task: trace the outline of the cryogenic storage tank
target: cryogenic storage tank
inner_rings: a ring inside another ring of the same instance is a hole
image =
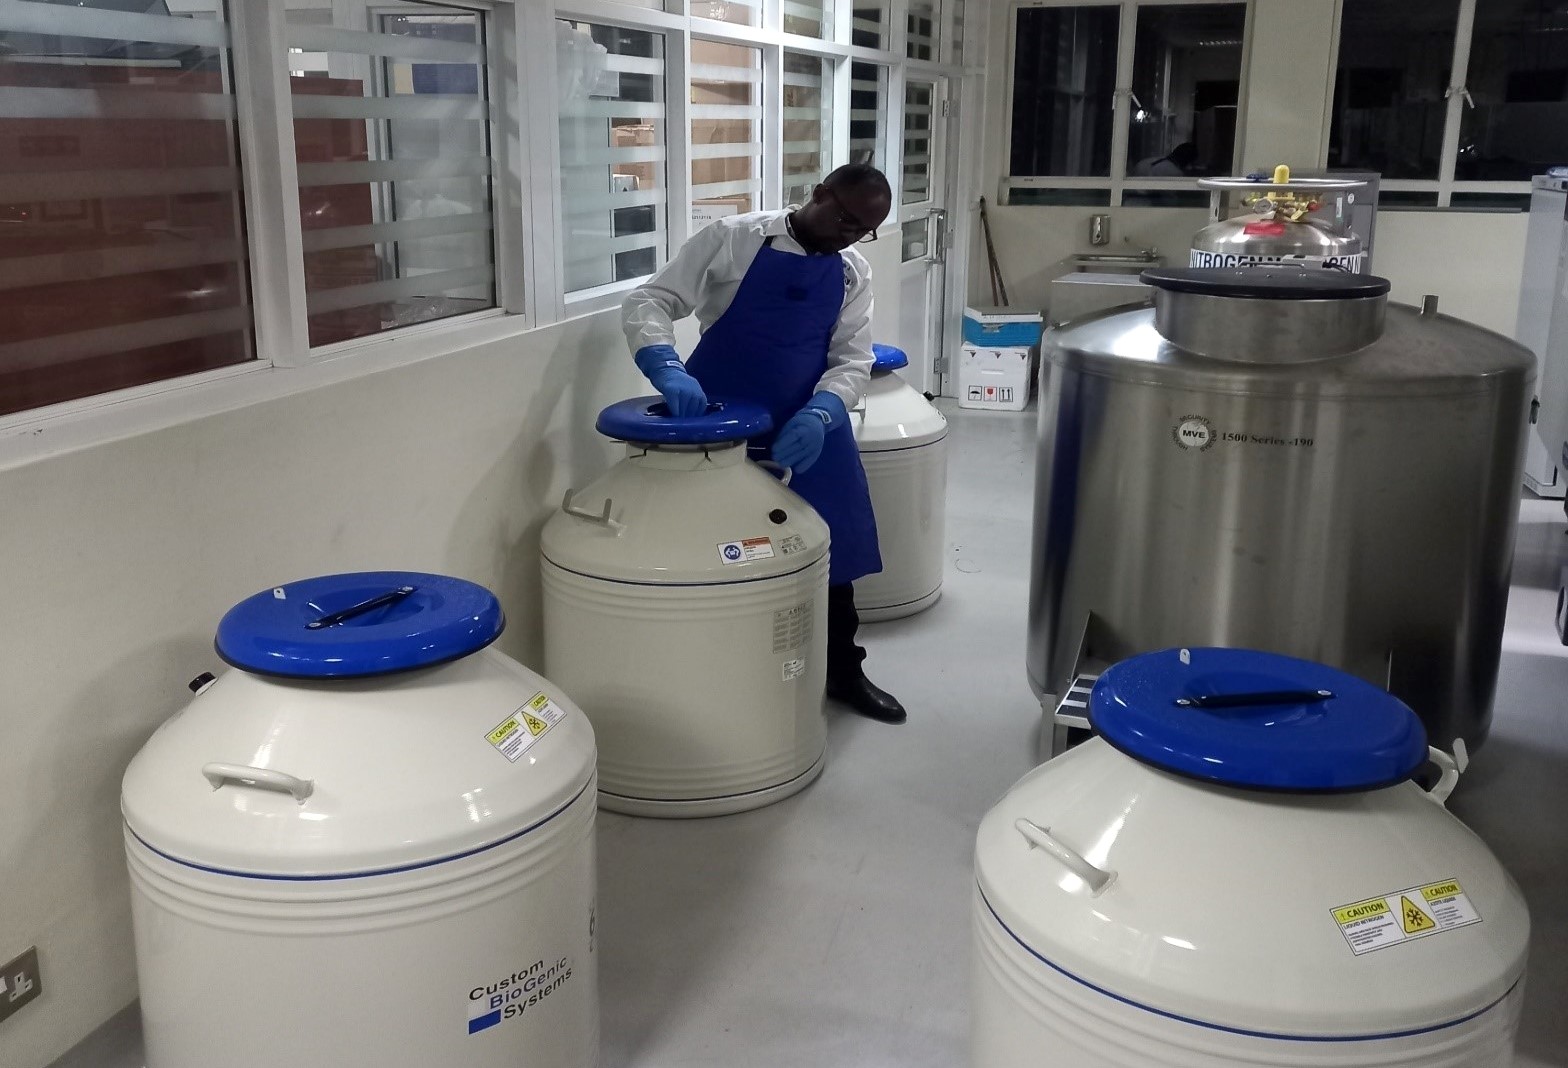
[[[875,360],[866,397],[853,413],[853,425],[876,516],[883,570],[855,582],[856,605],[862,621],[886,620],[914,614],[934,604],[940,595],[946,554],[944,535],[947,450],[947,421],[940,411],[896,372],[909,363],[902,349],[874,344]]]
[[[1406,780],[1430,755],[1420,723],[1395,697],[1355,677],[1306,661],[1241,650],[1191,649],[1145,654],[1109,668],[1089,698],[1097,737],[1027,774],[983,820],[977,838],[972,987],[972,1068],[1470,1068],[1510,1065],[1522,997],[1530,919],[1521,892],[1480,840],[1441,806],[1461,769],[1443,753],[1432,754],[1446,770],[1431,794]]]
[[[598,1063],[594,842],[594,738],[586,717],[552,684],[489,646],[505,624],[494,595],[470,582],[415,572],[376,572],[316,578],[269,589],[235,606],[219,624],[216,651],[237,670],[191,683],[198,696],[155,733],[125,772],[122,800],[148,1068],[341,1068],[346,1065],[436,1064],[507,1068],[524,1062],[587,1068]]]
[[[826,739],[824,707],[829,532],[821,517],[762,467],[747,460],[746,441],[769,433],[772,424],[764,408],[739,402],[714,403],[703,417],[673,418],[658,397],[611,405],[598,419],[599,432],[628,444],[625,459],[579,493],[571,490],[542,533],[545,670],[581,703],[599,735],[600,805],[615,812],[662,817],[710,816],[757,808],[800,791],[821,772]]]
[[[1048,706],[1062,698],[1048,740],[1060,750],[1076,696],[1101,667],[1139,652],[1185,644],[1221,644],[1261,648],[1331,664],[1389,688],[1420,715],[1434,744],[1448,750],[1459,737],[1475,749],[1487,732],[1503,634],[1533,362],[1527,349],[1494,333],[1436,313],[1388,303],[1386,280],[1334,271],[1253,267],[1227,270],[1162,269],[1145,272],[1156,305],[1077,321],[1046,335],[1036,490],[1028,662],[1029,679]]]
[[[1288,266],[1339,270],[1354,273],[1363,269],[1364,251],[1361,238],[1349,229],[1349,202],[1366,183],[1347,179],[1292,179],[1287,165],[1276,167],[1273,182],[1238,177],[1200,179],[1198,185],[1213,192],[1212,222],[1197,232],[1191,246],[1190,267]],[[1224,193],[1242,193],[1242,212],[1228,218],[1220,218]]]

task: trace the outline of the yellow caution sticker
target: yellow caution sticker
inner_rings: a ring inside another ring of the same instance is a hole
[[[546,694],[541,692],[486,734],[486,740],[510,761],[515,762],[540,738],[565,717],[565,711]]]
[[[1401,916],[1404,932],[1408,935],[1415,935],[1424,933],[1436,927],[1436,922],[1421,908],[1412,902],[1408,896],[1401,895]]]
[[[1482,922],[1482,918],[1457,880],[1444,880],[1337,907],[1331,910],[1333,918],[1354,955],[1359,955]]]

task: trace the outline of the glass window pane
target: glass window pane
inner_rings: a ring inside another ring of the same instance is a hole
[[[855,0],[852,9],[851,43],[856,46],[878,49],[891,45],[887,37],[888,8],[887,0]]]
[[[786,204],[803,204],[809,197],[813,188],[830,169],[832,142],[831,97],[832,61],[809,55],[785,51],[783,55],[783,142],[784,198]]]
[[[833,11],[832,0],[781,0],[784,32],[823,39],[831,39],[833,34]]]
[[[870,163],[880,168],[885,166],[886,107],[884,103],[886,84],[887,68],[873,63],[853,62],[851,66],[851,80],[849,132],[850,163]]]
[[[1174,177],[1230,174],[1234,169],[1234,151],[1246,8],[1242,3],[1138,7],[1129,122],[1127,174],[1132,177]]]
[[[690,96],[692,219],[694,229],[722,217],[760,209],[762,116],[761,101],[761,50],[756,48],[695,39],[691,41]]]
[[[1403,0],[1346,0],[1343,9],[1329,153],[1330,168],[1377,171],[1386,179],[1438,178],[1447,107],[1445,94],[1452,64],[1459,0],[1432,0],[1417,5]]]
[[[690,0],[690,16],[700,18],[704,18],[746,26],[759,26],[761,22],[761,0]]]
[[[906,47],[907,58],[933,61],[938,59],[939,33],[938,5],[937,0],[908,0]]]
[[[933,116],[935,97],[935,86],[931,81],[907,80],[905,88],[905,97],[901,191],[901,204],[920,203],[931,199],[931,163]]]
[[[659,33],[560,20],[557,24],[557,63],[565,289],[569,293],[651,274],[666,260],[666,144],[664,38]]]
[[[302,225],[310,344],[323,345],[495,306],[495,296],[484,15],[480,12],[413,0],[377,3],[360,24],[302,0],[288,0],[286,19]],[[332,29],[359,31],[357,51],[341,51],[345,39]]]
[[[1475,106],[1463,109],[1455,177],[1461,180],[1526,180],[1550,166],[1568,161],[1568,7],[1559,0],[1487,0],[1476,5],[1474,32],[1465,82]]]
[[[920,218],[901,223],[901,262],[908,262],[925,256],[929,230],[929,218]]]
[[[222,0],[183,4],[184,14],[147,13],[128,23],[124,5],[103,0],[66,5],[24,2],[0,8],[0,415],[255,359],[232,85],[228,77],[230,36]]]
[[[1018,10],[1012,105],[1010,174],[1017,176],[1109,176],[1120,8],[1113,6],[1075,7],[1026,8]]]

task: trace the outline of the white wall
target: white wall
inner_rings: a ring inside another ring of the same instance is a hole
[[[6,589],[0,627],[0,961],[37,944],[46,994],[0,1028],[0,1067],[43,1068],[136,996],[117,794],[123,769],[158,723],[189,699],[186,683],[202,671],[219,669],[211,638],[218,619],[237,600],[283,581],[343,570],[406,568],[454,574],[485,584],[499,594],[510,623],[498,647],[536,665],[539,651],[538,535],[568,486],[581,486],[615,460],[619,450],[592,430],[599,408],[624,396],[652,392],[631,364],[616,313],[603,313],[349,381],[7,469],[0,454],[0,552]],[[871,245],[879,337],[889,337],[898,312],[897,230]],[[679,326],[688,355],[697,333],[688,319]]]
[[[1528,219],[1528,213],[1432,212],[1379,212],[1375,240],[1374,271],[1392,281],[1391,299],[1418,305],[1423,295],[1439,295],[1439,310],[1512,337],[1515,333]]]
[[[5,607],[0,613],[0,858],[0,958],[39,944],[46,994],[0,1029],[0,1066],[32,1068],[46,1064],[135,997],[135,985],[117,801],[123,767],[159,722],[188,699],[187,680],[219,666],[210,644],[218,616],[238,599],[285,580],[341,570],[411,568],[457,574],[488,585],[500,595],[511,622],[500,646],[534,662],[539,651],[537,545],[540,528],[569,485],[579,485],[609,462],[615,448],[592,432],[593,415],[605,403],[641,389],[613,315],[603,315],[0,473],[0,560],[5,560]]]
[[[1005,170],[1010,18],[1008,5],[998,0],[991,21],[985,95],[986,138],[981,192],[986,196],[997,254],[1013,305],[1044,310],[1051,280],[1070,270],[1067,258],[1077,253],[1108,253],[1157,248],[1167,265],[1184,264],[1192,233],[1207,222],[1207,209],[1000,206],[996,204]],[[1384,211],[1378,217],[1373,271],[1392,280],[1394,300],[1417,302],[1423,294],[1439,294],[1442,310],[1511,335],[1517,309],[1527,216],[1522,213],[1496,213]],[[1242,132],[1245,169],[1264,169],[1284,161],[1300,171],[1321,167],[1326,147],[1332,89],[1336,0],[1254,0]],[[968,289],[971,302],[990,304],[984,244],[976,224]],[[1095,249],[1088,242],[1088,218],[1095,213],[1111,214],[1112,245]]]

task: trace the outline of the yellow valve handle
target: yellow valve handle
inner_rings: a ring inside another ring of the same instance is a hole
[[[1273,180],[1273,184],[1287,184],[1290,180],[1290,169],[1288,165],[1280,164],[1274,169]]]

